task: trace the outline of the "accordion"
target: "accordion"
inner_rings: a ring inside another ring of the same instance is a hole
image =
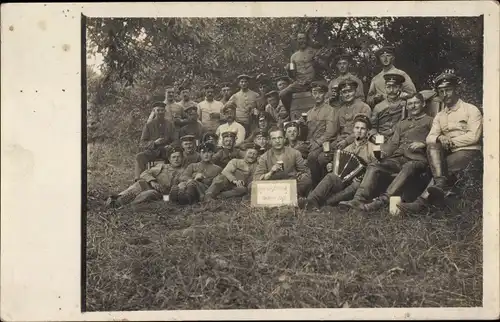
[[[333,162],[332,160],[333,168],[333,173],[341,178],[342,182],[346,182],[349,181],[358,175],[362,173],[365,168],[367,164],[363,159],[352,153],[342,150],[336,150],[333,155]]]

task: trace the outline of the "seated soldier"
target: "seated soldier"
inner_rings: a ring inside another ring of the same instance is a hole
[[[156,104],[155,111],[157,117],[146,123],[143,129],[139,145],[143,152],[136,154],[135,171],[135,180],[138,180],[141,174],[147,167],[148,162],[154,161],[158,159],[166,159],[166,153],[165,146],[173,141],[174,127],[170,121],[166,120],[164,115],[165,111],[165,103]]]
[[[370,139],[374,134],[384,135],[384,142],[387,142],[394,133],[395,126],[403,117],[406,101],[400,97],[403,83],[405,82],[405,77],[399,74],[393,73],[388,73],[383,76],[385,80],[387,98],[375,106],[371,115],[371,120],[373,128],[368,135]]]
[[[254,172],[256,168],[256,163],[258,156],[258,151],[260,147],[254,144],[248,144],[245,149],[243,159],[235,158],[231,160],[222,171],[222,173],[216,177],[206,192],[205,201],[216,199],[219,195],[224,198],[238,197],[247,194],[249,189]]]
[[[283,123],[289,120],[289,115],[279,98],[279,91],[273,90],[267,93],[266,92],[267,104],[265,110],[272,118],[272,122],[277,123],[278,127],[282,127]]]
[[[335,206],[341,201],[351,199],[359,186],[363,173],[352,179],[345,182],[337,175],[333,171],[333,165],[331,162],[326,165],[328,173],[308,196],[307,199],[299,200],[299,207],[307,206],[309,208],[318,208],[324,204],[331,206]],[[367,139],[367,133],[371,127],[370,119],[364,114],[359,114],[355,116],[353,123],[353,132],[355,139],[353,143],[343,149],[343,150],[354,154],[358,156],[368,164],[373,163],[378,161],[374,154],[374,144]]]
[[[221,125],[217,128],[216,133],[219,137],[218,146],[222,146],[222,140],[221,133],[228,131],[235,132],[236,134],[235,146],[238,147],[244,141],[246,133],[244,126],[235,121],[236,105],[234,102],[230,101],[224,106],[223,111],[224,117],[227,123]]]
[[[291,121],[283,123],[286,138],[285,145],[286,145],[299,151],[301,154],[304,160],[306,160],[309,152],[309,147],[307,143],[303,141],[298,140],[299,124],[295,121]]]
[[[182,147],[184,152],[183,155],[183,167],[187,167],[189,164],[194,163],[201,161],[200,155],[196,152],[196,148],[195,137],[192,135],[186,135],[180,138],[181,144]]]
[[[182,166],[183,158],[183,151],[181,147],[177,146],[172,146],[167,148],[168,160],[168,164],[159,164],[141,173],[139,180],[117,195],[110,196],[105,204],[109,207],[120,207],[130,203],[133,204],[137,204],[149,201],[161,200],[163,195],[169,192],[172,186],[177,185],[180,175],[184,169]]]
[[[222,168],[212,163],[212,157],[217,147],[209,143],[205,143],[200,145],[198,149],[202,160],[199,162],[188,165],[179,178],[180,184],[173,186],[170,192],[170,200],[175,203],[184,204],[191,204],[200,201],[204,199],[205,192],[210,186],[214,178],[221,173]]]
[[[409,114],[408,118],[401,121],[396,125],[394,134],[388,142],[382,145],[382,160],[376,164],[370,164],[367,169],[362,181],[353,199],[343,204],[356,209],[367,211],[374,211],[382,208],[388,206],[390,197],[401,193],[408,180],[417,174],[425,172],[428,166],[427,159],[425,152],[426,145],[425,140],[430,130],[432,122],[432,118],[425,113],[424,106],[425,103],[422,95],[417,93],[407,100],[407,105]],[[369,203],[366,202],[373,197],[373,194],[379,183],[385,181],[380,179],[384,176],[388,179],[392,174],[397,174],[383,194]]]
[[[270,114],[266,112],[261,112],[259,115],[258,129],[257,127],[243,142],[244,143],[250,143],[254,141],[256,135],[262,131],[267,132],[268,132],[271,127],[275,125],[273,124],[272,123],[272,118]]]
[[[310,171],[300,153],[300,152],[292,148],[285,146],[285,140],[283,130],[276,127],[269,131],[271,139],[271,148],[267,151],[259,158],[257,167],[254,173],[253,180],[272,180],[295,179],[297,180],[297,188],[299,196],[303,196],[307,194],[311,187],[311,183]]]
[[[215,145],[216,147],[218,142],[218,136],[214,133],[210,132],[206,132],[208,133],[205,133],[202,139],[202,143],[210,143]]]
[[[236,136],[235,132],[230,131],[226,131],[221,134],[222,138],[222,145],[214,155],[212,159],[213,163],[223,168],[228,164],[228,162],[234,158],[239,158],[240,154],[240,150],[234,147],[235,140]]]
[[[353,123],[355,115],[363,114],[369,117],[371,116],[371,110],[369,106],[360,99],[356,97],[356,90],[359,84],[353,79],[347,78],[340,81],[338,89],[339,89],[342,102],[341,107],[335,112],[338,131],[338,135],[330,143],[331,150],[338,149],[343,149],[354,142],[355,138],[353,131]],[[332,153],[321,153],[318,158],[319,165],[323,168],[332,160]]]
[[[194,135],[196,140],[201,141],[202,138],[205,131],[203,124],[199,121],[198,116],[198,109],[196,105],[188,105],[184,110],[187,120],[186,119],[187,124],[182,127],[179,131],[179,137],[187,135]]]
[[[460,98],[457,88],[459,84],[458,77],[452,73],[446,72],[436,78],[435,83],[439,95],[445,106],[444,110],[440,111],[435,117],[430,131],[426,139],[427,149],[427,156],[433,178],[427,189],[413,203],[403,203],[398,206],[405,213],[420,213],[427,207],[429,195],[435,200],[443,199],[449,188],[449,176],[463,170],[482,156],[480,139],[482,135],[483,119],[481,112],[476,106],[465,102]]]
[[[258,130],[253,137],[253,141],[251,142],[247,142],[243,143],[240,147],[240,158],[244,157],[245,153],[244,151],[250,146],[257,145],[258,149],[259,156],[266,152],[270,148],[269,141],[269,136],[268,131],[260,130]]]

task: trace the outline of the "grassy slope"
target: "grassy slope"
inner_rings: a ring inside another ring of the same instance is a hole
[[[352,212],[343,213],[335,208],[325,207],[320,212],[302,211],[291,209],[250,209],[248,202],[232,201],[177,207],[162,202],[116,211],[103,208],[104,199],[108,193],[121,191],[132,179],[133,159],[125,148],[105,146],[89,157],[88,191],[87,282],[87,308],[91,311],[100,310],[269,308],[376,307],[401,307],[482,306],[482,223],[479,200],[473,205],[463,202],[457,203],[450,209],[438,211],[433,217],[406,218],[392,217],[385,211],[371,215]]]

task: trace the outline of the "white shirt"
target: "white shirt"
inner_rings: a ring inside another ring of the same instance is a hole
[[[220,101],[212,100],[211,102],[204,100],[198,104],[198,113],[199,119],[205,127],[207,131],[214,132],[218,128],[219,124],[219,118],[210,119],[210,113],[216,113],[220,114],[223,107],[223,105]]]
[[[236,132],[235,146],[237,146],[243,142],[246,134],[245,129],[243,126],[235,121],[231,124],[226,123],[219,126],[216,131],[216,136],[217,134],[219,138],[218,141],[218,145],[222,147],[222,138],[221,134],[227,131],[231,131]]]

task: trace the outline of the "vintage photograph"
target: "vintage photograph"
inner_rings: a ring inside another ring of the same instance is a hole
[[[83,311],[194,310],[315,308],[483,307],[483,16],[362,17],[112,18],[82,16],[84,50],[82,96],[87,99],[82,121],[84,162],[82,171],[84,191],[82,277]]]

